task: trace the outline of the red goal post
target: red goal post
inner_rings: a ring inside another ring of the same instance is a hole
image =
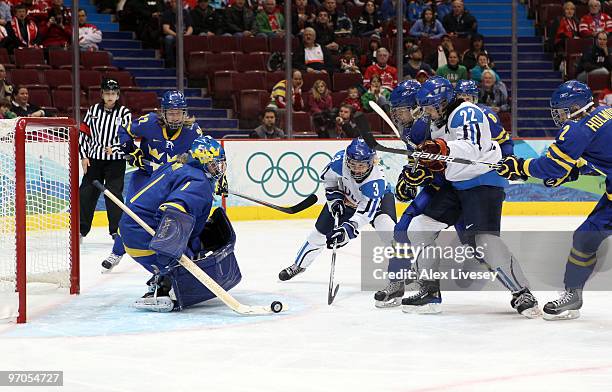
[[[69,289],[70,294],[78,294],[80,289],[79,273],[79,210],[78,193],[79,171],[78,132],[73,120],[66,118],[20,118],[13,120],[0,120],[0,295],[8,294],[12,291],[17,293],[17,323],[25,323],[27,315],[27,287],[29,283],[48,283]]]

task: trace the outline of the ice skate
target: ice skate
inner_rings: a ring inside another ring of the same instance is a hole
[[[374,296],[375,302],[375,306],[378,308],[386,308],[395,307],[401,305],[401,301],[405,291],[405,283],[402,281],[394,281],[396,282],[391,282],[383,289],[376,292]]]
[[[529,290],[528,288],[523,289],[523,290],[513,293],[513,297],[511,301],[511,306],[520,314],[530,319],[535,318],[541,317],[542,313],[539,308],[537,300]]]
[[[282,270],[279,274],[279,279],[282,281],[286,281],[291,279],[295,276],[305,271],[305,269],[300,267],[295,264],[292,264],[292,265]]]
[[[137,309],[164,313],[172,311],[174,307],[173,294],[171,283],[168,278],[162,278],[161,282],[158,282],[158,276],[157,275],[147,282],[149,285],[149,290],[139,299],[134,302],[133,307]]]
[[[101,263],[102,269],[102,273],[107,273],[111,271],[114,267],[118,265],[121,260],[123,256],[124,255],[117,255],[113,253],[112,253]]]
[[[441,305],[442,299],[439,287],[439,281],[421,281],[421,285],[420,290],[413,295],[402,299],[402,311],[406,313],[427,314],[436,314],[442,312]]]
[[[568,289],[562,293],[560,298],[554,301],[548,302],[543,309],[543,318],[550,321],[559,320],[567,320],[579,318],[580,314],[579,308],[580,309],[583,303],[582,298],[582,289]]]

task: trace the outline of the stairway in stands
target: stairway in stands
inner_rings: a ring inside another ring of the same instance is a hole
[[[533,21],[528,20],[526,6],[518,5],[518,31],[519,35],[518,50],[518,114],[517,123],[519,135],[523,137],[535,137],[554,136],[557,130],[550,116],[549,99],[552,92],[563,80],[561,73],[553,70],[553,63],[551,54],[544,52],[542,38],[536,37]],[[479,32],[485,36],[485,46],[495,62],[497,71],[509,90],[511,86],[511,1],[505,0],[489,0],[485,3],[481,0],[466,0],[466,7],[478,20]]]
[[[129,71],[135,79],[137,85],[144,91],[155,91],[159,97],[169,89],[176,88],[177,83],[176,76],[176,69],[164,68],[164,59],[159,59],[154,49],[142,49],[142,42],[136,39],[134,33],[119,31],[118,23],[112,23],[110,15],[98,14],[93,4],[79,5],[87,11],[89,22],[96,25],[103,33],[103,39],[99,46],[101,50],[109,51],[113,56],[113,65],[123,70]],[[230,118],[230,112],[226,109],[216,109],[212,107],[212,99],[203,97],[201,88],[190,88],[186,87],[184,91],[189,107],[190,115],[195,116],[198,123],[205,133],[216,138],[221,138],[226,135],[237,136],[244,136],[247,132],[238,130],[238,120]],[[70,8],[72,0],[65,0],[65,5]]]

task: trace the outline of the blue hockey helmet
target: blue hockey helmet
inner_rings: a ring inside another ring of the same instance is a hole
[[[347,166],[353,178],[358,182],[360,182],[367,178],[371,171],[374,165],[374,161],[376,154],[374,150],[368,146],[362,138],[355,138],[346,148],[345,153]]]
[[[172,129],[176,129],[182,126],[187,117],[187,102],[182,92],[175,90],[169,90],[164,93],[161,100],[162,117],[166,124]]]
[[[217,180],[222,177],[226,169],[226,157],[225,152],[221,144],[213,138],[209,136],[198,136],[193,142],[189,151],[189,158],[187,163],[192,166],[201,168],[204,170]]]
[[[416,96],[417,104],[428,114],[435,120],[441,117],[445,109],[453,100],[454,96],[453,87],[449,80],[440,76],[435,76],[430,78],[423,83]]]
[[[551,111],[551,115],[556,125],[560,127],[566,121],[587,110],[594,105],[592,91],[586,84],[575,80],[570,80],[560,85],[553,93],[550,101]]]
[[[391,111],[390,109],[391,118],[394,122],[402,127],[406,127],[410,126],[414,119],[413,110],[417,107],[416,96],[417,91],[420,89],[421,85],[417,80],[407,80],[398,84],[391,93],[390,97]]]
[[[478,101],[479,93],[479,88],[477,83],[473,80],[458,80],[455,86],[454,93],[455,97],[460,98],[458,97],[465,98],[463,97],[470,99],[470,102],[475,103]]]

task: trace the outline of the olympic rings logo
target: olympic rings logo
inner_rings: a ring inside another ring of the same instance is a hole
[[[326,152],[320,151],[311,155],[306,162],[297,152],[286,152],[279,156],[275,163],[272,157],[264,152],[256,152],[249,157],[246,163],[246,173],[249,179],[255,183],[260,185],[264,193],[269,197],[274,198],[278,198],[284,195],[291,187],[296,194],[302,197],[305,197],[318,191],[321,181],[319,178],[319,171],[332,160],[332,156]],[[313,168],[314,161],[318,158],[323,160],[323,165],[317,165],[317,169]],[[253,173],[254,168],[260,168],[267,167],[260,173]],[[309,186],[305,188],[303,180],[309,179]],[[292,171],[291,175],[288,173]]]

